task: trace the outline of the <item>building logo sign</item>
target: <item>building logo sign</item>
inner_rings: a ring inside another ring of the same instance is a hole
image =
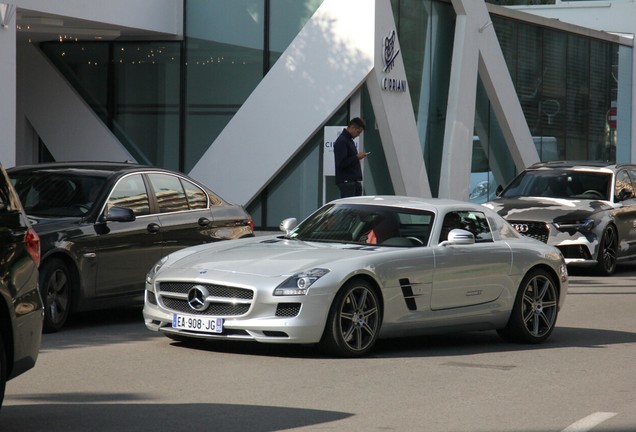
[[[395,30],[393,30],[383,39],[382,52],[382,56],[384,65],[383,72],[389,74],[395,65],[396,59],[400,52],[399,48],[397,46],[397,34]],[[407,92],[407,84],[405,79],[398,79],[387,77],[382,78],[381,86],[382,90],[393,92]]]

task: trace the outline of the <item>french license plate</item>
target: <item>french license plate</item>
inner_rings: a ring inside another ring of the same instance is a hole
[[[172,328],[209,333],[222,333],[223,329],[223,319],[214,317],[201,317],[188,315],[174,314],[173,313]]]

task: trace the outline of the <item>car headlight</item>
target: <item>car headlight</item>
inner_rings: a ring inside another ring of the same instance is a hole
[[[586,231],[590,231],[595,225],[595,220],[588,218],[581,221],[577,221],[568,223],[554,223],[554,225],[558,230],[563,231],[577,231],[581,232]]]
[[[305,272],[300,272],[293,275],[287,279],[274,290],[274,295],[281,296],[286,296],[305,295],[309,287],[316,281],[330,271],[330,270],[322,268],[315,268]]]
[[[157,273],[167,261],[168,260],[168,256],[166,256],[161,259],[155,263],[147,274],[146,277],[146,284],[150,286],[151,288],[153,285],[153,280]]]

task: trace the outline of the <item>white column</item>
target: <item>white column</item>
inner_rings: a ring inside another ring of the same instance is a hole
[[[395,194],[422,197],[431,197],[431,193],[412,103],[406,79],[406,73],[391,6],[388,1],[376,0],[375,43],[375,53],[374,68],[366,82],[376,119],[388,168]]]
[[[0,60],[0,76],[2,79],[0,82],[0,161],[5,168],[14,166],[16,161],[16,44],[15,9],[14,4],[0,3],[0,52],[2,56]]]

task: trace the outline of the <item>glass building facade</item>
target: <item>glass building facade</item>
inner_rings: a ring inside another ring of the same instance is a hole
[[[183,41],[90,42],[58,41],[41,44],[44,51],[138,161],[188,172],[200,159],[319,6],[323,0],[188,0],[185,4],[185,37]],[[493,24],[534,142],[542,160],[567,159],[617,160],[617,148],[630,148],[630,115],[616,116],[617,111],[631,112],[632,48],[604,39],[547,28],[501,15],[492,15]],[[450,2],[435,0],[391,0],[422,150],[433,196],[439,191],[440,175],[454,35],[455,13]],[[323,136],[321,131],[266,185],[252,202],[245,203],[259,228],[275,228],[282,219],[291,215],[303,218],[327,200],[337,197],[335,185],[323,184],[322,169]],[[509,182],[517,173],[482,85],[478,82],[471,180],[471,200],[484,201],[493,194],[497,185]],[[363,145],[375,155],[364,162],[366,194],[394,194],[368,93],[361,89],[362,114],[368,124]],[[346,102],[324,125],[344,125],[351,116],[351,107]],[[265,129],[257,146],[271,146],[276,137]]]

